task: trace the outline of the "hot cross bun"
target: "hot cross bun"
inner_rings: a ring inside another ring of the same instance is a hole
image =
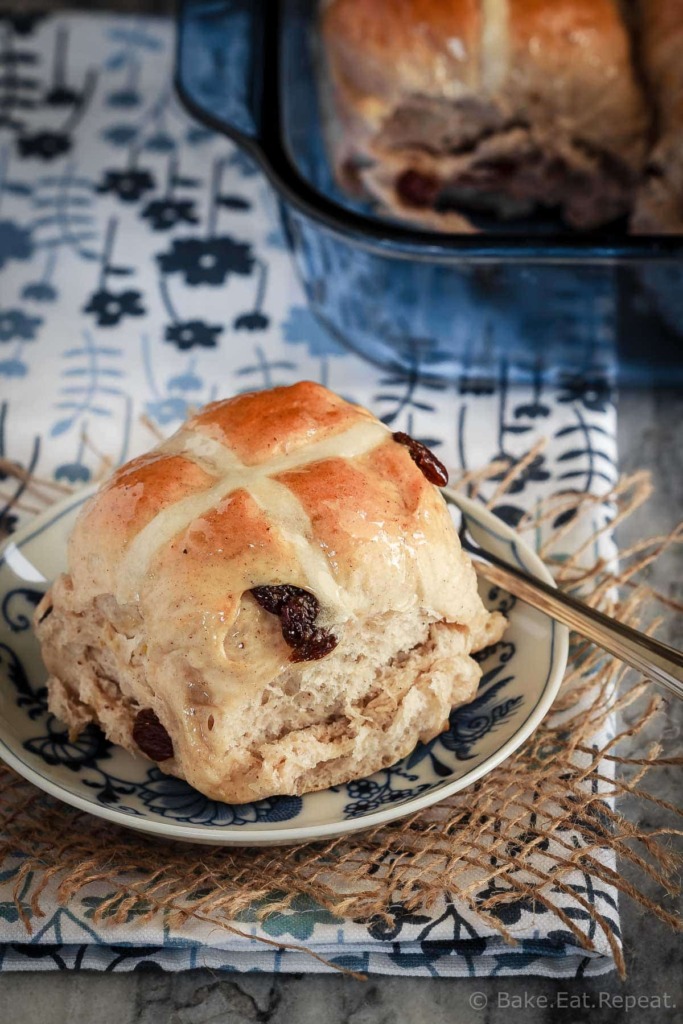
[[[186,422],[170,439],[119,469],[84,506],[69,541],[68,572],[58,578],[36,613],[36,627],[47,669],[50,709],[76,733],[91,721],[99,724],[111,740],[150,759],[214,799],[239,803],[280,794],[299,794],[347,781],[389,765],[445,728],[451,708],[473,698],[481,672],[471,653],[500,638],[505,620],[487,612],[478,595],[474,570],[462,550],[444,500],[435,484],[444,480],[445,470],[427,449],[319,385],[307,382],[212,403]]]
[[[424,227],[453,233],[472,230],[467,213],[492,212],[509,219],[547,208],[559,211],[567,225],[584,230],[613,221],[629,212],[646,154],[650,118],[632,59],[628,28],[617,0],[323,0],[320,18],[323,55],[321,82],[329,149],[341,185],[378,200],[385,211]]]

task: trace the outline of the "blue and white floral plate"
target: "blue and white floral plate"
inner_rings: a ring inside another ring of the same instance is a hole
[[[503,640],[482,654],[483,677],[475,700],[452,714],[448,730],[395,765],[372,776],[302,797],[279,797],[236,807],[207,799],[184,782],[164,774],[156,767],[108,743],[98,729],[91,728],[72,743],[61,723],[46,711],[45,671],[31,626],[32,611],[52,578],[65,569],[66,542],[80,507],[93,490],[89,489],[52,508],[7,542],[0,559],[0,755],[10,766],[41,789],[74,806],[127,827],[170,839],[229,845],[262,845],[300,842],[336,836],[377,825],[417,811],[475,782],[512,754],[540,723],[557,693],[567,662],[568,638],[565,628],[481,580],[481,594],[488,607],[502,609],[510,623]],[[458,497],[458,503],[476,542],[552,584],[552,578],[537,556],[501,521],[473,501]]]

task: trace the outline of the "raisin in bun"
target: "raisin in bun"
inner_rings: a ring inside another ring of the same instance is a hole
[[[36,626],[47,668],[50,709],[75,732],[96,721],[112,741],[158,762],[163,771],[185,779],[209,798],[239,803],[279,794],[299,794],[348,781],[392,763],[445,728],[451,708],[473,698],[481,672],[471,653],[500,638],[505,622],[486,611],[478,594],[474,570],[463,552],[437,484],[446,473],[429,451],[403,434],[393,434],[371,414],[312,382],[212,403],[151,452],[121,467],[85,506],[70,537],[67,573],[59,578],[36,611]]]

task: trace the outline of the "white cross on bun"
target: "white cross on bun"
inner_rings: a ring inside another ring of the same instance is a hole
[[[120,468],[85,506],[69,539],[68,572],[58,578],[36,612],[36,627],[47,669],[50,709],[76,734],[91,721],[99,724],[108,738],[218,800],[240,803],[280,794],[301,794],[358,778],[391,764],[446,728],[450,709],[473,698],[481,673],[471,654],[501,637],[506,620],[486,611],[478,595],[474,570],[461,548],[444,500],[433,482],[445,472],[431,453],[404,435],[394,435],[371,414],[310,381],[210,404],[154,450]]]

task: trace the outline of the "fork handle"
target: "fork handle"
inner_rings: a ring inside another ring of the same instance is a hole
[[[540,580],[527,574],[489,552],[467,545],[467,549],[474,557],[475,568],[485,578],[588,639],[623,662],[636,669],[649,679],[666,687],[679,698],[683,698],[683,653],[614,619]]]

